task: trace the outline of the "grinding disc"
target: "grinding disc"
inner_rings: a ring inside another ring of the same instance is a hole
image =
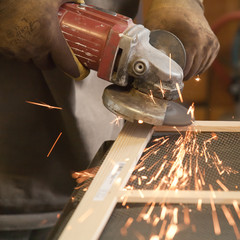
[[[110,85],[104,90],[103,97],[103,103],[105,107],[115,114],[122,117],[127,120],[132,122],[135,121],[142,121],[149,124],[154,125],[188,125],[192,123],[191,117],[187,112],[186,108],[176,103],[161,99],[157,98],[153,98],[146,94],[140,92],[133,88],[129,89],[130,88],[120,87],[116,85]]]

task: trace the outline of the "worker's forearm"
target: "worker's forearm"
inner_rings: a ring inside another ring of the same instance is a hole
[[[0,12],[1,14],[5,12],[4,11],[9,5],[14,4],[14,1],[16,0],[1,0],[0,3]]]

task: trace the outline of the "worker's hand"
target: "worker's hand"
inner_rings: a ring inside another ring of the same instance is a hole
[[[0,53],[6,56],[12,57],[22,61],[33,61],[35,65],[44,70],[57,66],[61,69],[68,75],[75,78],[79,78],[81,69],[78,66],[84,70],[84,69],[80,63],[76,62],[64,38],[59,26],[58,13],[59,7],[64,3],[69,2],[69,0],[26,0],[22,1],[16,0],[0,0]]]
[[[212,31],[204,15],[204,12],[202,4],[200,0],[153,0],[152,4],[145,22],[146,27],[150,29],[161,29],[169,31],[176,35],[182,42],[185,48],[187,57],[186,65],[184,71],[184,79],[186,80],[205,71],[211,64],[217,55],[219,48],[219,43],[216,37]]]

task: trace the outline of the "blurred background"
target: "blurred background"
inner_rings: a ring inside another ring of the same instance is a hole
[[[193,78],[186,82],[185,83],[183,94],[184,103],[189,107],[194,101],[195,107],[195,116],[196,120],[240,120],[240,0],[205,0],[204,3],[205,11],[205,15],[208,20],[210,25],[217,36],[219,40],[221,47],[219,54],[216,60],[209,70],[200,76],[201,81],[197,81]],[[151,3],[151,0],[142,0],[136,22],[141,23],[145,16]]]

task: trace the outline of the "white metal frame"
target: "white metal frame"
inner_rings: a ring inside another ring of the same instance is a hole
[[[197,131],[224,132],[240,132],[240,122],[230,121],[196,121],[191,126],[185,127],[163,126],[157,126],[153,127],[146,124],[140,125],[136,123],[131,123],[127,122],[122,130],[104,161],[86,193],[60,236],[59,240],[69,240],[78,239],[81,235],[81,239],[85,239],[89,240],[98,239],[108,220],[111,215],[114,208],[118,201],[120,202],[124,200],[123,196],[127,196],[127,202],[147,202],[152,201],[174,203],[197,203],[198,199],[202,199],[202,203],[210,203],[212,198],[216,204],[226,204],[235,201],[240,202],[240,192],[236,191],[220,192],[205,191],[181,190],[177,191],[159,190],[131,190],[127,191],[123,189],[132,173],[143,151],[152,135],[153,131],[184,131],[188,130]]]

